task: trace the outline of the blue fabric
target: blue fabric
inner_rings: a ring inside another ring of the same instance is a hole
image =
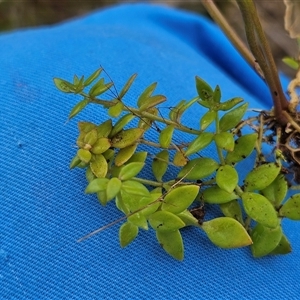
[[[299,278],[300,260],[299,223],[284,220],[283,227],[293,246],[293,251],[290,255],[252,259],[249,249],[222,250],[212,245],[200,230],[187,228],[182,231],[185,245],[185,260],[181,262],[176,261],[166,254],[157,243],[153,232],[141,232],[136,240],[122,251],[118,241],[118,225],[110,228],[100,234],[81,243],[75,243],[81,236],[118,218],[123,215],[111,204],[104,208],[100,206],[95,196],[82,194],[86,185],[84,172],[79,169],[70,171],[68,165],[76,150],[74,146],[77,133],[77,120],[90,120],[100,123],[105,117],[104,110],[92,106],[74,120],[65,125],[68,113],[78,100],[74,97],[58,92],[52,82],[53,76],[71,80],[73,74],[88,75],[102,64],[120,89],[131,74],[138,72],[138,77],[126,100],[128,104],[134,104],[137,96],[146,86],[155,81],[159,82],[157,91],[168,96],[168,107],[182,99],[190,99],[195,95],[194,76],[199,75],[212,85],[220,84],[224,99],[236,96],[244,97],[254,108],[269,108],[271,103],[267,88],[236,52],[217,27],[202,17],[164,7],[143,5],[125,5],[101,11],[58,25],[17,31],[0,35],[0,123],[0,165],[1,169],[0,178],[0,299],[298,299],[300,292]],[[201,108],[185,118],[189,124],[198,124]]]

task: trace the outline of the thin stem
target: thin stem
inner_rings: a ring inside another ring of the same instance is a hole
[[[222,151],[222,149],[215,143],[216,145],[218,156],[221,164],[224,165],[225,165],[225,162],[224,157]],[[220,131],[219,126],[219,116],[217,111],[215,123],[216,125],[216,133],[217,135]]]
[[[147,185],[158,187],[162,187],[164,183],[150,180],[145,179],[136,177],[134,177],[130,179],[144,184]]]
[[[209,14],[212,18],[221,28],[231,42],[252,68],[256,71],[261,78],[264,79],[264,75],[258,64],[257,64],[253,55],[252,54],[240,38],[226,20],[212,0],[201,0],[202,5],[203,5]]]
[[[139,143],[147,145],[155,148],[159,148],[160,150],[161,146],[159,143],[157,143],[153,142],[145,140],[146,139],[139,139],[138,142]],[[175,150],[175,147],[174,146],[170,146],[169,145],[168,150]]]
[[[261,149],[262,149],[263,130],[264,125],[263,120],[263,116],[264,115],[260,114],[259,118],[259,122],[258,139],[256,141],[256,147],[255,145],[257,155],[256,156],[256,164],[258,164],[262,157],[263,157]]]
[[[238,196],[241,197],[243,193],[243,191],[238,185],[235,187],[235,191]]]
[[[244,223],[244,228],[248,231],[249,231],[251,222],[252,219],[248,216],[247,216]]]
[[[294,185],[289,188],[291,190],[300,190],[300,185]]]
[[[157,116],[145,111],[141,111],[138,109],[131,107],[126,106],[123,110],[128,111],[139,117],[145,118],[153,121],[157,121],[168,125],[173,125],[177,129],[183,132],[186,132],[191,134],[198,135],[202,132],[201,131],[191,128],[187,127],[170,120]],[[116,104],[114,103],[106,100],[96,99],[89,98],[88,94],[87,96],[85,97],[90,99],[88,100],[92,103],[99,104],[106,107],[110,107]]]
[[[274,105],[275,115],[278,122],[282,125],[286,125],[287,121],[281,112],[284,110],[288,110],[288,106],[289,104],[283,92],[278,73],[271,51],[270,47],[266,38],[258,17],[254,3],[252,0],[236,0],[239,6],[244,20],[247,39],[251,50],[262,70],[265,76],[266,81],[269,87],[272,97]]]

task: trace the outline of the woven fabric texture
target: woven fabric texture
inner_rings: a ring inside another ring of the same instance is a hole
[[[196,229],[186,229],[182,231],[185,247],[185,258],[183,262],[175,261],[162,250],[157,242],[153,231],[141,232],[136,240],[124,250],[120,248],[118,240],[118,225],[110,228],[100,234],[81,243],[75,242],[81,236],[122,216],[112,203],[103,209],[94,195],[83,195],[86,184],[84,171],[77,169],[69,171],[68,164],[76,151],[77,121],[87,120],[99,123],[105,120],[105,111],[99,107],[91,106],[73,120],[65,124],[70,110],[80,98],[60,93],[53,84],[53,76],[71,80],[74,74],[89,75],[102,64],[119,89],[134,72],[139,74],[125,101],[134,106],[137,96],[153,81],[159,81],[157,92],[165,94],[168,98],[167,106],[171,106],[183,99],[190,99],[196,95],[194,80],[195,75],[202,77],[213,86],[220,84],[224,99],[239,96],[243,97],[255,108],[270,108],[271,102],[267,88],[237,53],[216,26],[200,16],[163,7],[139,4],[117,6],[57,25],[16,31],[0,35],[0,123],[0,168],[0,299],[299,299],[300,291],[299,279],[300,259],[299,224],[285,220],[283,227],[293,246],[293,251],[290,255],[253,259],[248,249],[222,250],[212,245],[204,234]],[[189,124],[198,124],[202,112],[200,108],[189,114],[185,120]],[[147,169],[142,175],[151,178]]]

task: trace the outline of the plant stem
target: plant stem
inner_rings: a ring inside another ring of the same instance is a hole
[[[130,179],[147,185],[158,187],[162,187],[164,183],[150,180],[145,179],[136,177],[134,177]]]
[[[248,216],[247,216],[244,223],[244,228],[249,232],[251,221],[252,219]]]
[[[130,112],[136,116],[142,118],[148,119],[152,121],[155,121],[169,125],[172,125],[177,129],[183,132],[186,132],[191,134],[198,135],[202,132],[202,131],[191,128],[185,126],[170,120],[157,116],[145,111],[140,111],[139,109],[131,107],[126,106],[125,105],[124,110]],[[82,93],[83,96],[88,99],[90,103],[93,103],[101,105],[105,107],[110,107],[116,104],[110,101],[92,98],[90,98],[88,94]]]
[[[231,42],[248,63],[258,74],[262,79],[264,79],[264,75],[258,64],[257,64],[253,55],[252,54],[240,38],[232,28],[216,6],[213,0],[201,0],[202,5],[203,5],[209,14],[212,18],[221,28]]]
[[[237,185],[235,189],[236,194],[240,197],[242,196],[243,192],[243,190]]]
[[[221,165],[225,165],[225,161],[223,155],[222,150],[215,142],[216,146],[218,155]],[[219,129],[219,116],[217,111],[215,123],[216,125],[216,134],[218,134],[220,130]]]
[[[264,124],[263,121],[263,116],[261,113],[259,117],[259,122],[258,137],[256,141],[256,146],[255,144],[256,152],[256,165],[258,165],[260,161],[261,162],[263,157],[262,150],[262,141],[264,132],[263,131]]]
[[[274,104],[275,116],[277,120],[280,125],[286,125],[287,121],[286,117],[281,112],[288,110],[289,103],[286,98],[283,92],[278,74],[277,68],[272,55],[271,50],[259,20],[255,6],[253,0],[237,0],[237,4],[238,4],[242,14],[244,20],[247,39],[251,50],[253,54],[261,68],[264,74],[265,78],[270,90]]]

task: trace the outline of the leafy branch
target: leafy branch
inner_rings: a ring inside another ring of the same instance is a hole
[[[116,206],[125,216],[90,233],[79,240],[79,242],[121,221],[125,221],[119,231],[120,244],[124,248],[137,237],[139,230],[148,230],[149,224],[155,231],[157,239],[167,253],[177,259],[183,259],[184,249],[180,229],[187,226],[194,226],[204,231],[209,239],[216,245],[223,248],[233,248],[251,245],[253,256],[258,257],[270,254],[287,253],[291,251],[290,245],[280,226],[282,218],[300,219],[300,212],[296,209],[300,202],[300,193],[285,201],[288,189],[288,184],[283,165],[285,157],[275,124],[276,118],[270,112],[262,111],[258,116],[242,120],[249,106],[238,97],[221,102],[221,90],[219,86],[213,88],[201,78],[196,77],[196,86],[197,96],[189,101],[181,101],[169,111],[169,119],[159,116],[159,105],[165,101],[166,97],[162,95],[153,95],[157,83],[150,84],[137,99],[136,107],[129,107],[123,99],[137,75],[131,76],[119,94],[113,91],[114,84],[99,77],[103,69],[101,68],[86,79],[75,76],[72,83],[58,78],[54,79],[56,87],[62,92],[80,95],[84,98],[72,110],[68,118],[76,117],[89,103],[99,105],[108,110],[108,119],[98,125],[88,122],[79,122],[78,150],[70,164],[71,168],[85,168],[88,183],[85,192],[96,194],[101,204],[105,205],[110,201],[115,201]],[[207,111],[199,119],[200,129],[192,129],[181,123],[181,116],[192,107],[201,107]],[[223,215],[205,221],[204,207],[211,204],[218,204]],[[236,165],[246,160],[253,164],[253,168],[243,178],[236,170]],[[151,160],[152,176],[156,180],[140,178],[139,174]],[[189,143],[176,143],[174,133],[179,130],[191,137]],[[204,156],[202,150],[215,144],[217,160]],[[275,154],[265,156],[262,150],[263,144],[275,144]],[[165,181],[164,177],[170,168],[177,169],[175,178]],[[145,132],[154,129],[157,133],[157,140],[147,140]],[[137,150],[141,144],[145,144],[156,152],[155,154]],[[113,93],[113,98],[109,100],[98,99],[108,92]],[[270,130],[274,130],[272,140],[265,137]],[[199,207],[192,207],[200,202]]]

